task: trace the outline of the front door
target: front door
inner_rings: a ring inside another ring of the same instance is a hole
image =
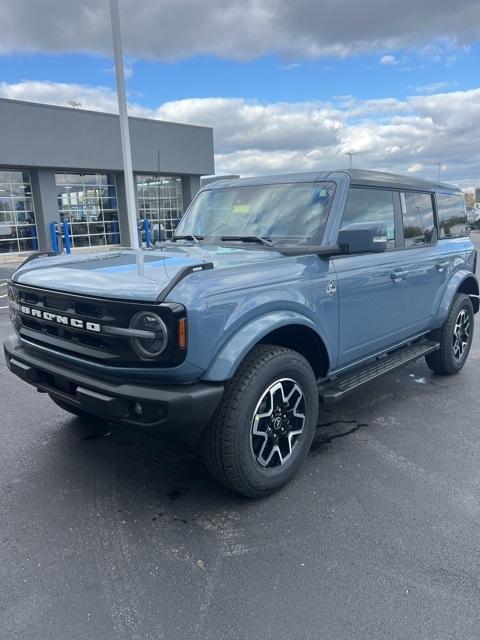
[[[403,251],[396,250],[402,234],[399,225],[398,194],[386,189],[351,187],[342,220],[341,226],[359,222],[380,222],[386,225],[388,241],[386,253],[344,256],[333,259],[338,278],[339,314],[339,354],[338,367],[342,367],[367,357],[409,338],[408,316],[409,294],[409,268],[407,259]]]

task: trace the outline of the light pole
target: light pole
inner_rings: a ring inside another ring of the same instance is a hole
[[[116,80],[120,127],[122,152],[126,198],[127,212],[130,242],[133,249],[139,249],[136,208],[134,178],[133,174],[128,116],[125,84],[124,63],[121,38],[119,8],[118,0],[110,0],[110,9]]]
[[[441,177],[442,165],[443,164],[439,162],[438,164],[437,162],[438,172],[438,179],[440,182]]]
[[[347,154],[349,157],[349,167],[351,170],[352,166],[352,158],[354,154],[353,152],[346,152],[346,156]]]

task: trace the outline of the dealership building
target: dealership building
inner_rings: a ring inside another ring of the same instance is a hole
[[[80,248],[100,247],[130,244],[121,148],[119,120],[117,115],[6,99],[0,99],[0,256],[52,249],[50,223],[68,221],[73,251]],[[129,121],[138,218],[150,220],[152,231],[161,229],[169,237],[200,186],[200,176],[214,173],[213,133],[211,128],[132,117]]]

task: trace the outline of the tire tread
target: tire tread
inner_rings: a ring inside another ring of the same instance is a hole
[[[242,401],[245,390],[253,381],[260,370],[281,354],[296,356],[305,362],[305,366],[310,368],[308,364],[300,354],[285,347],[265,344],[254,347],[250,353],[246,356],[233,378],[226,383],[224,397],[211,422],[205,433],[203,443],[203,456],[206,467],[217,481],[236,492],[252,497],[260,497],[271,493],[271,489],[253,488],[245,479],[238,466],[234,450],[235,431],[236,427],[235,417],[242,408]]]

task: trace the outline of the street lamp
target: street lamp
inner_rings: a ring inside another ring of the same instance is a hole
[[[353,152],[346,152],[346,156],[347,154],[349,157],[349,167],[351,170],[352,166],[352,158],[354,154]]]
[[[126,202],[130,242],[133,249],[139,249],[139,244],[137,226],[136,204],[135,195],[135,188],[132,163],[129,126],[125,85],[124,63],[121,38],[119,9],[118,0],[110,0],[110,8],[112,35],[116,77],[117,94],[118,102],[122,152],[126,198]]]

